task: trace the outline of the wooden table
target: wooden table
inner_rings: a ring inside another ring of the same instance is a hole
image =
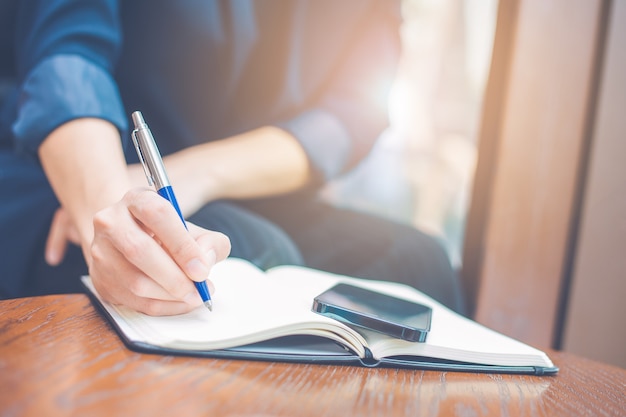
[[[207,359],[142,354],[129,351],[83,295],[61,295],[0,301],[0,416],[52,416],[56,415],[103,416],[283,416],[486,416],[626,416],[626,370],[559,352],[548,352],[561,371],[557,376],[545,377],[421,371]]]

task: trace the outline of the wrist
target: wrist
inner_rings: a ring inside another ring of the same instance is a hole
[[[214,173],[211,157],[211,142],[182,150],[162,158],[168,172],[169,179],[176,195],[179,205],[184,216],[188,217],[205,205],[210,202],[224,197],[221,187],[221,182]],[[147,184],[142,170],[142,182],[144,186]]]
[[[39,148],[39,157],[47,177],[59,201],[70,217],[75,227],[83,247],[90,244],[93,237],[93,216],[100,210],[120,200],[129,187],[129,183],[119,135],[117,128],[108,122],[99,119],[83,118],[73,120],[60,126],[50,133]]]

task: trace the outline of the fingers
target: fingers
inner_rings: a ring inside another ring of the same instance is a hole
[[[92,275],[93,283],[102,297],[111,303],[124,305],[143,313],[151,315],[168,315],[181,314],[187,312],[201,304],[199,296],[195,295],[195,300],[177,300],[159,285],[125,260],[121,253],[115,250],[110,246],[99,246],[97,250],[92,251],[94,262],[99,262],[102,267],[98,271],[98,275],[111,276],[116,274],[124,279],[108,281],[101,279],[95,279],[93,272]]]
[[[191,306],[185,302],[175,301],[166,301],[154,299],[135,297],[119,301],[115,301],[115,297],[109,293],[106,288],[102,288],[94,282],[99,294],[106,300],[114,304],[119,304],[127,306],[142,313],[154,316],[163,316],[183,314],[192,310],[196,306]]]
[[[76,229],[67,211],[62,208],[57,209],[53,217],[45,248],[45,258],[47,263],[52,266],[60,265],[65,255],[67,248],[69,242],[80,244],[80,238]]]
[[[193,240],[178,217],[170,216],[171,212],[175,213],[167,201],[153,192],[145,192],[125,197],[122,205],[119,205],[115,211],[104,211],[97,214],[94,218],[94,227],[96,236],[106,236],[111,247],[103,246],[102,251],[106,253],[112,250],[119,252],[124,259],[116,258],[116,264],[120,262],[128,263],[154,281],[175,299],[181,300],[194,289],[193,284],[167,251],[165,245],[173,245],[168,240],[174,239],[177,245],[179,240]],[[130,282],[124,282],[138,295],[144,297],[164,298],[159,294],[144,291],[147,289],[143,286],[134,289]],[[129,273],[127,266],[123,272]]]
[[[222,260],[228,257],[231,250],[231,246],[229,238],[225,235],[223,233],[207,230],[187,221],[187,226],[191,235],[200,247],[203,253],[208,254],[209,257],[213,257],[217,260]]]
[[[220,233],[208,231],[191,224],[188,232],[169,202],[152,191],[145,189],[136,189],[127,193],[121,202],[96,214],[94,221],[95,236],[91,249],[90,273],[97,289],[109,301],[122,304],[151,315],[176,314],[188,311],[202,303],[192,280],[205,281],[214,263],[227,257],[230,250],[230,244],[227,237]]]
[[[188,222],[187,224],[190,233],[194,238],[200,247],[202,251],[208,258],[208,260],[214,264],[218,261],[225,259],[229,256],[231,249],[231,244],[229,238],[222,233],[208,230],[197,226],[195,224]],[[207,280],[210,293],[213,294],[215,290],[211,281]]]
[[[64,258],[67,247],[67,239],[65,231],[64,213],[62,209],[58,209],[54,215],[48,235],[45,248],[45,258],[47,263],[52,266],[58,266]]]
[[[171,263],[162,262],[161,267],[167,267],[163,274],[176,274],[182,270],[191,279],[198,282],[207,280],[210,269],[218,258],[208,250],[204,252],[192,235],[187,230],[172,206],[168,201],[153,193],[141,193],[128,195],[128,207],[131,214],[136,219],[159,240],[161,249],[168,252]],[[142,269],[154,268],[153,264],[154,260],[142,255],[132,261]],[[150,245],[150,242],[136,242],[129,241],[121,243],[130,246],[124,251],[135,255],[135,244],[142,248],[144,244]],[[170,291],[177,291],[173,286],[176,280],[173,276],[171,279],[164,278],[161,284]],[[155,248],[153,253],[157,253]]]

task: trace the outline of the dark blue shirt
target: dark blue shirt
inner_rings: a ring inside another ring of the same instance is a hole
[[[33,263],[41,262],[50,222],[58,203],[37,159],[37,148],[53,129],[68,121],[86,116],[106,119],[119,128],[123,141],[128,141],[128,118],[133,110],[141,110],[154,133],[163,155],[203,142],[216,140],[265,125],[276,125],[292,133],[302,145],[319,180],[330,179],[350,169],[365,157],[387,124],[385,94],[392,81],[399,52],[399,3],[392,0],[227,0],[223,1],[183,0],[136,0],[119,2],[112,0],[1,0],[0,5],[0,275],[0,298],[20,295],[32,273]],[[137,160],[133,149],[126,145],[128,160]]]
[[[94,117],[111,121],[121,131],[127,131],[127,121],[117,85],[112,74],[121,49],[121,32],[117,2],[108,0],[1,0],[0,8],[0,298],[22,296],[31,286],[30,281],[37,275],[37,267],[43,264],[44,248],[53,213],[58,208],[58,202],[37,158],[38,147],[51,131],[65,122],[82,117]]]
[[[311,1],[244,0],[215,2],[193,1],[138,0],[122,3],[124,46],[117,76],[126,107],[121,104],[117,87],[111,76],[122,44],[117,1],[24,0],[1,2],[0,50],[3,58],[0,68],[1,92],[0,147],[34,153],[43,139],[60,124],[78,117],[99,117],[113,122],[127,138],[127,117],[133,109],[141,109],[156,133],[163,152],[168,153],[208,140],[214,140],[267,124],[275,124],[293,133],[303,146],[317,170],[329,178],[346,171],[366,155],[387,122],[383,94],[392,81],[398,50],[398,3],[389,0]]]
[[[393,80],[399,51],[399,3],[391,0],[324,0],[302,1],[259,0],[200,1],[136,0],[121,3],[124,44],[117,77],[127,110],[141,110],[152,129],[163,153],[167,154],[205,141],[220,139],[265,125],[276,125],[289,131],[298,139],[307,153],[315,170],[322,178],[329,179],[351,168],[366,155],[387,124],[385,93]]]
[[[126,118],[116,84],[112,76],[121,45],[121,35],[117,2],[104,0],[88,1],[21,0],[0,2],[0,49],[1,53],[0,78],[2,86],[0,101],[0,148],[13,150],[19,153],[35,154],[40,144],[49,133],[64,122],[81,117],[96,117],[111,121],[122,130],[126,130]]]

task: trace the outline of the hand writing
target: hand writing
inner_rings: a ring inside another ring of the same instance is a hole
[[[150,189],[135,188],[127,193],[120,202],[97,213],[94,217],[94,238],[90,250],[89,272],[98,291],[109,302],[125,305],[150,315],[169,315],[187,312],[200,305],[202,302],[192,281],[205,281],[211,268],[215,262],[225,259],[230,251],[230,243],[227,237],[221,233],[209,231],[188,223],[189,232],[184,227],[170,203]],[[212,291],[212,284],[208,282]]]

